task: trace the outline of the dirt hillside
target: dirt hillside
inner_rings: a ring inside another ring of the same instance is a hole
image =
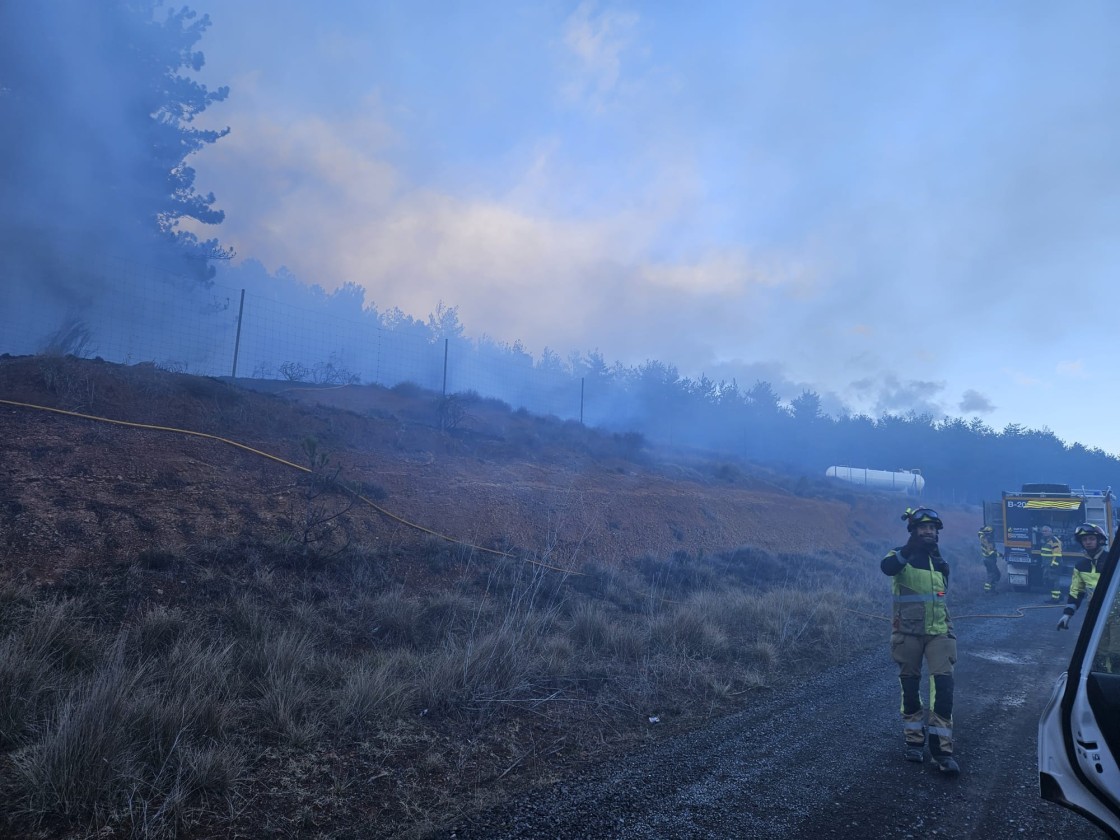
[[[782,476],[724,458],[649,449],[639,437],[601,433],[570,422],[532,417],[495,401],[459,396],[449,402],[408,387],[313,388],[287,382],[236,383],[163,371],[147,365],[127,366],[71,358],[1,357],[0,367],[0,432],[3,478],[0,484],[0,541],[3,575],[33,582],[53,580],[68,569],[129,560],[148,549],[178,550],[210,540],[283,533],[299,528],[308,505],[299,488],[315,456],[321,471],[356,486],[364,499],[343,516],[348,539],[375,545],[407,546],[445,538],[490,549],[520,551],[573,571],[586,561],[610,565],[646,555],[703,554],[749,547],[776,554],[810,550],[864,561],[901,535],[898,513],[905,500],[848,491],[807,476]],[[941,511],[964,551],[972,550],[976,511]]]

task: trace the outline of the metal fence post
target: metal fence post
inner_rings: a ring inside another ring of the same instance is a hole
[[[374,384],[380,384],[381,343],[382,331],[379,327],[377,330],[377,343],[375,367],[375,371]]]
[[[245,294],[245,290],[241,289],[240,300],[237,322],[234,353],[233,358],[231,378],[236,378],[242,322]]]

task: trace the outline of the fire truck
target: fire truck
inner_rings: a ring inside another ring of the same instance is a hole
[[[1064,484],[1023,484],[1021,492],[1004,491],[999,502],[984,502],[984,524],[992,526],[994,542],[1006,562],[1008,584],[1015,590],[1038,590],[1043,588],[1043,565],[1040,553],[1042,527],[1049,526],[1062,545],[1063,557],[1062,579],[1069,578],[1073,563],[1084,552],[1074,538],[1075,528],[1084,522],[1097,524],[1112,538],[1115,529],[1114,498],[1110,488],[1099,490],[1078,489]]]

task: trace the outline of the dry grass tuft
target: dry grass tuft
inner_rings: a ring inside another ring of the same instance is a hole
[[[359,802],[382,801],[381,779],[392,777],[395,796],[376,819],[378,833],[438,822],[455,800],[485,791],[487,782],[549,767],[567,744],[604,745],[647,737],[649,716],[694,725],[744,702],[752,692],[811,667],[838,662],[879,634],[879,626],[852,613],[881,611],[884,588],[878,574],[841,569],[836,558],[777,558],[744,550],[719,558],[646,558],[630,566],[587,563],[575,578],[516,560],[456,559],[445,584],[420,590],[392,579],[371,553],[349,552],[330,562],[272,563],[273,546],[226,542],[202,546],[188,559],[116,568],[116,575],[65,599],[10,587],[0,591],[6,609],[0,619],[0,770],[9,780],[0,792],[11,805],[0,811],[0,832],[27,833],[50,821],[142,837],[186,837],[200,823],[247,831],[231,803],[285,766],[302,768],[283,784],[268,826],[304,824],[321,831],[320,814],[360,809]],[[169,567],[208,589],[237,595],[128,607],[131,593],[163,580]]]

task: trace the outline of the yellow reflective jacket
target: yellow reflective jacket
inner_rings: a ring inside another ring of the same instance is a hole
[[[1092,555],[1087,554],[1075,563],[1065,612],[1075,612],[1086,597],[1091,598],[1099,579],[1101,570],[1107,558],[1107,551],[1102,546]]]
[[[980,545],[980,549],[982,556],[987,557],[997,553],[994,543],[990,534],[982,530],[978,532]]]
[[[1048,564],[1054,566],[1060,565],[1063,556],[1063,552],[1061,542],[1056,536],[1052,536],[1043,541],[1040,546],[1040,554],[1044,565]]]
[[[952,632],[952,625],[946,602],[946,593],[949,576],[949,566],[935,546],[931,552],[922,547],[908,545],[893,549],[881,560],[881,570],[892,578],[893,612],[892,631],[909,635],[944,635]],[[905,549],[907,556],[902,556]]]

